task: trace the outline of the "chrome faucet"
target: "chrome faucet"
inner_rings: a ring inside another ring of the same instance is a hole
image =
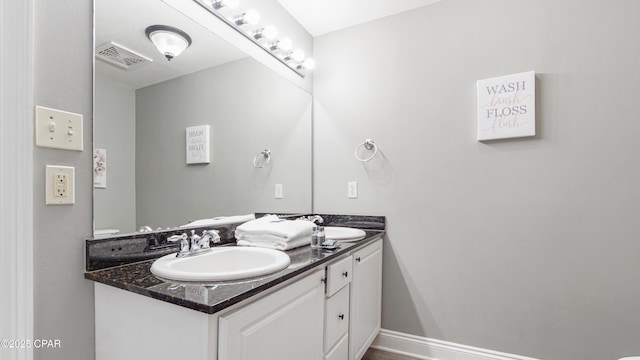
[[[218,233],[218,230],[204,230],[201,237],[200,242],[201,242],[200,246],[205,248],[209,248],[211,243],[215,244],[220,242],[220,237]]]
[[[211,251],[210,245],[211,243],[215,244],[221,241],[217,230],[204,230],[201,236],[196,234],[194,229],[189,237],[185,232],[181,235],[173,235],[166,240],[171,241],[180,241],[180,250],[175,257],[182,257],[191,256],[204,253]]]

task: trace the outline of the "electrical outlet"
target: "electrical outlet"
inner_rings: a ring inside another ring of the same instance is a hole
[[[75,204],[75,199],[74,183],[75,181],[75,167],[47,165],[45,172],[45,204],[50,205],[56,205]]]
[[[40,147],[45,147],[69,150],[83,151],[83,115],[44,107],[36,106],[36,145]]]
[[[283,184],[275,184],[275,198],[278,199],[282,199],[283,197]]]
[[[358,196],[358,188],[357,181],[350,181],[352,182],[348,182],[348,198],[357,198]]]
[[[53,196],[59,198],[63,198],[68,196],[69,192],[69,179],[67,174],[63,173],[56,172],[54,175],[54,192]]]

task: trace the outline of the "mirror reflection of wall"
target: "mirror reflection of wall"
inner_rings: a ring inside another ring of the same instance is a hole
[[[183,70],[177,78],[171,68],[173,62],[183,67],[197,44],[205,45],[210,42],[192,33],[193,45],[169,64],[159,53],[143,54],[154,58],[152,63],[139,69],[151,73],[153,65],[161,69],[156,81],[141,81],[136,69],[121,70],[111,64],[95,60],[94,148],[107,150],[107,187],[94,189],[94,221],[96,229],[115,229],[127,234],[145,225],[155,228],[181,225],[196,219],[256,212],[311,212],[311,95],[276,74],[252,58],[232,55],[210,67]],[[198,125],[210,125],[211,163],[186,165],[185,128]],[[117,5],[111,1],[97,0],[96,5],[96,46],[108,41],[125,42],[107,25],[108,17],[99,22],[102,9],[114,6],[135,6],[119,0]],[[160,2],[155,2],[165,12],[186,29],[197,25],[181,15]],[[254,168],[253,158],[265,149],[271,149],[272,161],[263,168]],[[143,29],[152,22],[148,11],[139,25],[142,29],[128,31],[149,43]],[[276,199],[274,195],[275,184],[283,184],[284,195],[282,199]]]
[[[96,74],[94,85],[94,148],[107,150],[105,170],[106,180],[104,188],[94,188],[94,223],[95,229],[117,229],[123,232],[131,232],[136,230],[135,153],[135,90],[109,81],[100,77]]]

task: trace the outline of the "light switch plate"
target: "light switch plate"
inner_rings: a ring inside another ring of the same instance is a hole
[[[75,204],[75,168],[73,167],[52,165],[47,165],[45,172],[45,205],[62,205]]]
[[[358,196],[358,188],[357,181],[350,181],[352,182],[348,182],[348,198],[357,198]]]
[[[275,184],[275,197],[276,199],[280,199],[283,198],[283,184]]]
[[[68,150],[83,151],[83,115],[44,107],[36,106],[36,145],[40,147],[47,147]]]

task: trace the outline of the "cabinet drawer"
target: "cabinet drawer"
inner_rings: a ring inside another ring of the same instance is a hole
[[[333,347],[340,338],[347,333],[349,326],[349,315],[350,311],[349,306],[349,285],[344,287],[332,297],[326,300],[324,331],[324,351],[327,352]]]
[[[328,266],[327,267],[327,286],[326,293],[329,298],[351,281],[352,277],[352,256],[350,256]]]
[[[339,341],[331,351],[325,354],[324,359],[327,360],[348,360],[348,336],[346,333]]]

